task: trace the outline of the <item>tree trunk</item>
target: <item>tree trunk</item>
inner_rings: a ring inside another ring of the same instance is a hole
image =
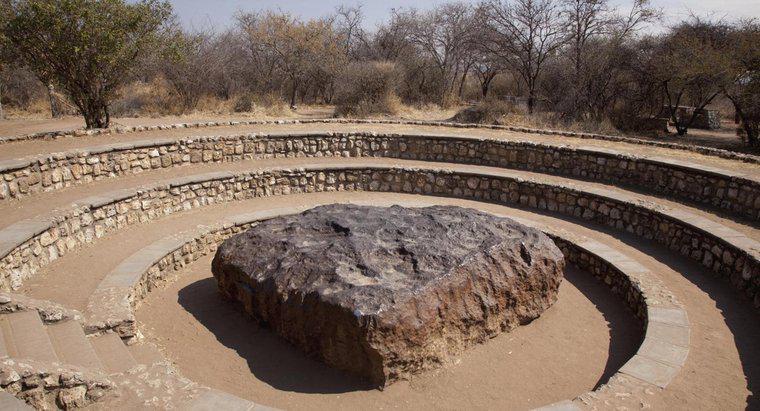
[[[688,128],[679,121],[678,120],[675,124],[676,130],[678,135],[681,136],[685,136],[688,132]]]
[[[481,84],[482,98],[485,100],[487,97],[490,90],[490,86],[496,75],[495,73],[487,73],[482,76]]]
[[[735,123],[740,124],[746,134],[746,142],[749,147],[757,147],[760,143],[759,138],[760,130],[757,123],[753,123],[745,114],[739,101],[738,98],[734,98],[730,93],[726,93],[726,95],[732,103],[735,109]]]
[[[759,144],[758,127],[753,127],[751,123],[742,121],[743,127],[747,136],[747,145],[754,148],[757,148]]]
[[[535,101],[535,93],[533,89],[531,88],[529,92],[528,100],[527,105],[528,103],[528,114],[531,115],[534,113]]]
[[[465,70],[465,74],[462,77],[459,86],[458,94],[460,99],[463,99],[464,89],[467,77],[467,73]]]
[[[4,120],[5,119],[4,114],[2,102],[3,89],[3,85],[4,84],[0,83],[0,120]]]
[[[676,129],[676,131],[679,136],[683,136],[687,134],[688,130],[688,125],[684,124],[684,120],[678,116],[678,106],[674,107],[670,104],[668,108],[670,110],[671,120]]]
[[[57,101],[54,95],[54,87],[52,83],[48,85],[48,93],[51,111],[51,114],[52,118],[57,118],[61,116]]]
[[[86,128],[89,129],[108,128],[110,124],[110,115],[108,107],[104,103],[95,101],[89,101],[82,107],[80,109],[84,118],[85,118]]]
[[[290,108],[295,110],[296,106],[297,92],[298,87],[298,83],[294,80],[293,81],[290,99]]]

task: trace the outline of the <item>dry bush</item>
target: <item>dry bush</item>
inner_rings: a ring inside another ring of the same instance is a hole
[[[31,101],[27,108],[23,109],[12,106],[4,107],[4,119],[31,119],[50,118],[51,112],[49,101],[46,96],[43,98],[37,98]]]
[[[401,106],[397,93],[401,75],[394,64],[389,62],[368,62],[364,63],[355,63],[348,67],[338,81],[336,99],[336,116],[356,116],[360,117],[381,114],[396,114]]]
[[[511,103],[499,100],[487,100],[473,106],[464,108],[455,115],[451,120],[455,122],[462,123],[493,124],[503,124],[504,117],[508,115],[517,113],[517,108]]]
[[[235,99],[232,111],[236,113],[241,113],[262,114],[271,117],[280,117],[289,115],[292,111],[278,93],[271,92],[261,95],[257,95],[253,93],[246,93],[239,96]]]
[[[254,105],[253,95],[249,93],[245,93],[236,99],[232,110],[236,113],[248,113],[253,111]]]
[[[248,93],[225,99],[210,93],[203,94],[198,97],[194,108],[187,108],[181,99],[174,91],[172,86],[159,75],[149,83],[138,81],[123,87],[120,92],[120,98],[113,103],[112,111],[116,117],[156,117],[170,115],[189,115],[198,113],[223,115],[236,113],[262,117],[283,117],[291,113],[286,103],[279,94],[271,93],[260,95]]]
[[[31,105],[37,100],[41,100],[45,99],[47,95],[47,91],[44,85],[36,78],[32,72],[25,68],[9,66],[0,71],[0,97],[6,109],[13,108],[24,111],[29,111]]]
[[[402,104],[394,117],[401,119],[416,120],[441,121],[445,121],[452,118],[456,113],[460,111],[461,106],[446,108],[434,103],[418,103],[412,105]]]
[[[271,92],[254,97],[254,112],[262,112],[266,115],[272,117],[278,117],[287,115],[293,113],[289,106],[281,97],[278,93]]]
[[[618,135],[622,133],[613,125],[611,121],[606,119],[600,122],[589,120],[583,121],[579,120],[573,121],[567,121],[562,118],[560,114],[551,112],[538,112],[531,115],[515,113],[504,116],[502,120],[502,124],[514,126],[541,129],[558,129],[570,131],[601,134]]]
[[[171,114],[176,115],[182,112],[181,106],[177,100],[172,94],[166,81],[161,77],[157,77],[148,83],[138,81],[123,87],[119,93],[120,98],[115,101],[112,105],[111,110],[115,117],[130,117],[149,116],[153,117],[167,115]]]

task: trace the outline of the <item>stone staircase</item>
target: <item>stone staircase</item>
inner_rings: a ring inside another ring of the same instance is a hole
[[[107,392],[114,387],[106,376],[125,372],[137,364],[129,350],[115,334],[106,334],[87,337],[79,321],[71,319],[45,324],[36,310],[23,310],[0,315],[0,357],[2,364],[0,384],[5,390],[38,409],[83,407],[102,397],[101,388],[105,387]],[[37,383],[38,376],[42,379],[41,385]]]
[[[122,373],[137,365],[137,363],[128,349],[117,335],[111,333],[90,337],[86,336],[80,324],[75,321],[67,321],[48,325],[44,325],[36,311],[22,311],[0,316],[0,355],[4,357],[28,359],[48,363],[57,363],[110,374]]]
[[[180,376],[153,345],[143,344],[126,345],[118,335],[112,332],[86,335],[78,313],[68,310],[62,318],[52,316],[49,307],[53,303],[35,300],[32,305],[49,310],[29,308],[0,312],[0,410],[59,409],[81,408],[91,406],[107,409],[139,409],[150,408],[207,409],[210,404],[223,409],[238,410],[265,410],[269,408],[197,384]]]

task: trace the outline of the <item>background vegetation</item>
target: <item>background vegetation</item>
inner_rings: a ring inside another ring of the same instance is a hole
[[[232,28],[224,32],[184,30],[172,15],[168,4],[151,0],[126,5],[123,0],[1,0],[3,63],[0,73],[0,100],[7,111],[44,111],[43,101],[64,111],[68,104],[82,114],[90,127],[105,127],[110,116],[182,114],[200,111],[235,113],[258,112],[279,117],[302,105],[331,105],[340,116],[396,115],[407,106],[453,108],[467,106],[455,119],[463,121],[498,122],[532,121],[555,126],[600,131],[652,132],[651,119],[668,117],[678,134],[687,135],[696,115],[684,115],[678,106],[704,107],[721,101],[737,116],[739,132],[749,146],[760,147],[760,25],[755,20],[731,21],[692,17],[654,33],[649,27],[660,26],[659,13],[645,0],[637,0],[627,9],[614,8],[607,0],[487,0],[477,4],[450,2],[429,10],[399,9],[372,31],[366,30],[361,7],[340,7],[325,18],[306,20],[281,12],[239,13]]]

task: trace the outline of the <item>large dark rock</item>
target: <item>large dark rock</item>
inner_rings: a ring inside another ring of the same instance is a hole
[[[563,254],[543,233],[510,220],[459,207],[404,208],[396,206],[388,208],[333,205],[314,208],[302,214],[268,220],[224,242],[213,260],[212,270],[223,295],[240,302],[249,314],[304,351],[337,368],[361,375],[381,386],[448,362],[467,347],[534,319],[555,302],[564,267]]]

